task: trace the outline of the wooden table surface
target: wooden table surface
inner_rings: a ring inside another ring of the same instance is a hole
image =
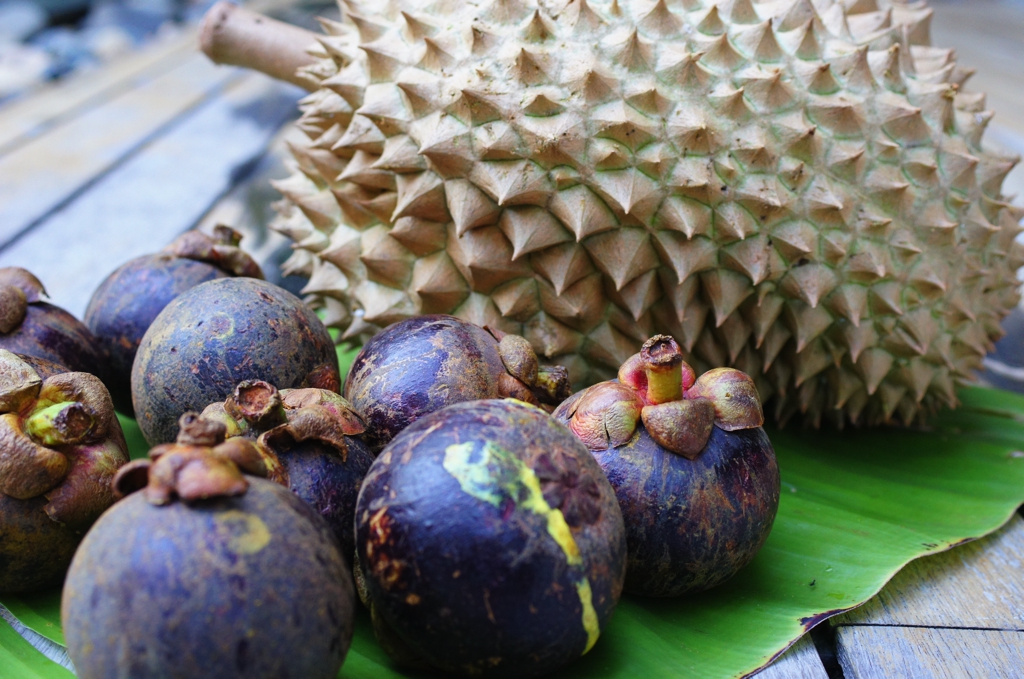
[[[185,32],[107,66],[0,107],[0,266],[18,265],[30,268],[44,281],[54,302],[81,317],[92,291],[107,274],[129,258],[157,250],[186,229],[223,222],[247,232],[246,247],[265,262],[279,263],[288,241],[265,230],[271,202],[277,198],[267,180],[284,176],[286,123],[294,117],[301,91],[252,73],[212,66],[195,48],[195,34]],[[909,564],[868,604],[819,626],[758,676],[766,678],[1024,677],[1024,520],[1016,515],[1002,530],[983,539]],[[979,70],[969,87],[989,93],[989,106],[997,113],[987,141],[1003,149],[1024,155],[1024,1],[949,0],[934,2],[933,43],[957,49],[960,63]],[[1018,167],[1008,180],[1009,191],[1024,196],[1024,169]]]

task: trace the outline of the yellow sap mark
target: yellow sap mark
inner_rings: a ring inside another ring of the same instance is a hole
[[[228,548],[237,554],[254,554],[262,550],[271,541],[271,534],[265,523],[257,516],[238,510],[229,510],[214,516],[218,532],[226,535]]]
[[[445,451],[443,468],[458,481],[463,492],[499,508],[506,498],[511,499],[517,507],[530,511],[545,518],[547,531],[563,551],[569,565],[579,566],[583,564],[581,553],[561,510],[550,506],[544,499],[539,480],[534,471],[515,455],[497,445],[487,442],[480,448],[474,461],[475,444],[470,442],[448,446]],[[597,615],[592,603],[592,590],[588,579],[584,576],[575,584],[582,607],[582,620],[588,639],[584,654],[592,648],[600,633]]]
[[[588,637],[586,646],[583,652],[583,656],[592,649],[600,634],[600,630],[597,615],[592,602],[592,591],[588,579],[584,577],[581,581],[576,584],[578,595],[582,605],[582,623]]]

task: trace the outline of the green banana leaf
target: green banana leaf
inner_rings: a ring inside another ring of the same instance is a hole
[[[1001,526],[1024,500],[1024,397],[979,387],[961,391],[962,409],[941,414],[927,431],[891,429],[833,431],[768,430],[778,456],[782,479],[782,496],[775,526],[761,554],[733,579],[711,591],[678,600],[654,600],[625,596],[592,652],[558,674],[559,678],[636,676],[737,677],[756,671],[777,656],[815,624],[872,597],[908,561],[987,534]],[[360,614],[352,647],[339,676],[353,679],[415,676],[395,670],[374,642],[366,615]],[[59,625],[59,591],[27,597],[6,597],[1,601],[22,624],[60,645],[63,641]],[[0,667],[12,667],[11,679],[69,676],[60,666],[27,652],[28,645],[0,619]],[[134,422],[124,422],[136,456],[143,451]]]

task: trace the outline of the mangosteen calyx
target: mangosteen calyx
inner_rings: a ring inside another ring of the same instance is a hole
[[[15,499],[25,500],[43,495],[49,501],[43,509],[52,520],[75,527],[89,524],[114,500],[109,489],[109,479],[117,468],[128,461],[127,449],[108,393],[99,379],[89,373],[63,372],[43,379],[30,364],[12,352],[0,349],[0,492]]]
[[[225,439],[226,428],[222,423],[202,418],[198,413],[191,412],[183,415],[179,421],[180,428],[176,443],[159,445],[150,450],[148,460],[136,460],[120,469],[112,484],[115,495],[123,497],[142,489],[146,499],[152,505],[167,505],[176,498],[188,502],[241,495],[247,491],[248,484],[243,473],[263,477],[267,477],[267,468],[260,452],[252,442],[242,438]]]
[[[234,276],[264,279],[263,273],[257,262],[239,247],[241,234],[225,225],[217,225],[214,229],[214,235],[210,236],[199,231],[189,231],[181,235],[162,250],[177,257],[206,262]]]
[[[762,407],[754,384],[748,375],[733,368],[720,368],[709,371],[697,378],[693,370],[685,361],[678,343],[669,335],[657,335],[645,342],[640,352],[629,358],[619,370],[618,381],[600,383],[564,401],[555,412],[593,452],[623,445],[632,438],[640,421],[654,440],[669,451],[694,460],[705,447],[714,425],[726,431],[755,428],[763,425]]]
[[[517,399],[536,406],[540,406],[550,412],[571,394],[571,389],[568,372],[563,366],[540,365],[536,354],[529,342],[525,338],[485,326],[484,328],[498,341],[498,353],[507,373],[498,375],[498,391],[500,396]]]
[[[32,274],[28,271],[19,267],[2,267],[0,271],[0,334],[7,335],[20,327],[27,313],[28,304],[40,301],[41,296],[46,296],[45,290],[41,282]]]
[[[268,478],[288,486],[287,472],[277,457],[297,443],[312,439],[329,445],[345,462],[348,456],[347,437],[360,435],[367,429],[363,419],[342,396],[330,390],[314,388],[289,389],[281,391],[265,381],[252,380],[239,383],[234,392],[225,402],[212,404],[203,411],[202,418],[224,427],[228,437],[242,437],[254,442],[268,469]]]

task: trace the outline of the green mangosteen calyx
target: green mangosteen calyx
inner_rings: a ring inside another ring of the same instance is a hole
[[[658,335],[645,342],[640,352],[629,358],[619,370],[617,382],[604,382],[573,396],[562,404],[556,413],[567,419],[570,428],[593,452],[621,446],[632,438],[640,421],[654,440],[669,451],[693,459],[705,448],[714,425],[725,431],[757,428],[763,424],[763,413],[758,395],[751,378],[741,371],[729,368],[713,369],[697,378],[692,368],[684,361],[681,349],[672,336]]]
[[[182,416],[179,421],[180,428],[176,443],[158,445],[150,450],[148,460],[136,460],[123,467],[112,481],[116,496],[123,497],[142,489],[146,500],[152,505],[167,505],[177,498],[187,502],[242,495],[247,491],[248,484],[243,473],[261,477],[267,477],[267,469],[262,456],[253,443],[243,438],[225,439],[226,429],[222,423],[202,418],[198,413],[190,412]]]
[[[498,341],[498,353],[506,372],[498,375],[498,392],[501,397],[514,398],[545,409],[550,412],[571,394],[571,390],[568,372],[563,366],[540,365],[536,354],[529,342],[521,336],[508,334],[496,329],[485,326],[486,330]]]
[[[214,229],[214,235],[210,236],[199,231],[187,231],[170,244],[163,251],[178,257],[205,262],[219,268],[230,275],[252,278],[263,279],[263,273],[257,262],[240,248],[241,234],[225,225],[217,225]]]
[[[108,483],[117,468],[128,461],[126,446],[109,395],[100,380],[91,374],[75,372],[54,373],[44,380],[29,362],[16,354],[0,349],[0,493],[19,500],[46,496],[45,513],[55,521],[72,526],[83,526],[92,522],[113,500]]]

